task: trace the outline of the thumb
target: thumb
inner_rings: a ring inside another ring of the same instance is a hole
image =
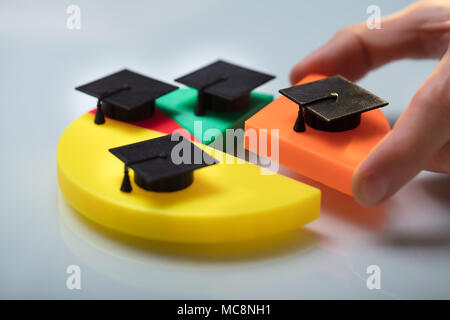
[[[369,155],[359,167],[353,177],[352,186],[354,196],[362,204],[366,206],[376,205],[393,195],[399,189],[430,163],[437,152],[445,146],[450,139],[450,47],[432,74],[415,94],[409,106],[401,116],[392,130]]]

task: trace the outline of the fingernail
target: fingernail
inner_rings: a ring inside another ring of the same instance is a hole
[[[388,189],[388,185],[386,181],[382,177],[373,175],[370,175],[365,177],[360,181],[358,190],[357,195],[357,199],[362,205],[367,206],[374,206],[380,203],[385,197],[387,193]]]

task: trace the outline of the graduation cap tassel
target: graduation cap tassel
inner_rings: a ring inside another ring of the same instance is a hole
[[[124,176],[120,190],[123,192],[125,192],[129,193],[132,191],[131,182],[130,182],[128,166],[126,165],[125,164],[124,171]]]
[[[96,111],[95,118],[94,122],[97,124],[104,124],[105,122],[105,118],[103,112],[101,108],[101,100],[99,99],[97,103],[97,107]]]
[[[302,107],[300,105],[299,107],[298,116],[295,123],[294,127],[294,131],[299,132],[303,132],[306,130],[304,120]]]

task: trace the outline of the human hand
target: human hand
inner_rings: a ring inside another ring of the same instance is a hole
[[[303,59],[292,69],[290,77],[292,83],[296,83],[305,76],[312,73],[318,73],[328,75],[340,74],[353,81],[360,79],[368,72],[392,61],[404,58],[441,58],[440,62],[432,73],[415,93],[409,105],[398,120],[394,127],[359,166],[353,177],[352,188],[356,200],[366,206],[374,206],[389,198],[423,169],[439,172],[450,173],[450,0],[426,0],[417,2],[398,12],[381,20],[381,29],[368,29],[365,23],[350,26],[341,30],[326,44]]]

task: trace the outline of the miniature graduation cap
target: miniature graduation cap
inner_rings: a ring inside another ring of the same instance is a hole
[[[172,134],[157,138],[115,148],[109,149],[109,151],[125,163],[124,172],[124,178],[120,190],[124,192],[130,192],[132,191],[128,170],[130,168],[134,170],[134,180],[137,185],[146,190],[158,192],[166,192],[177,191],[185,188],[192,184],[194,178],[193,171],[217,163],[215,159],[189,141],[178,134]],[[172,156],[172,149],[177,148]]]
[[[305,131],[305,122],[311,127],[318,130],[336,132],[350,130],[355,128],[359,125],[361,117],[361,113],[374,109],[386,106],[388,102],[376,96],[370,92],[360,87],[354,83],[339,75],[336,75],[325,79],[279,90],[280,93],[299,105],[299,110],[297,119],[294,126],[294,130],[298,132]]]
[[[104,114],[111,118],[123,121],[133,121],[142,120],[151,117],[154,113],[154,101],[159,97],[177,89],[177,87],[162,82],[125,69],[77,88],[75,89],[98,98],[95,120],[96,125],[105,123]]]
[[[249,106],[250,102],[250,91],[274,78],[273,76],[245,68],[219,60],[207,66],[175,80],[198,90],[198,96],[197,105],[195,111],[195,115],[204,115],[207,108],[214,111],[224,112],[241,110]]]

